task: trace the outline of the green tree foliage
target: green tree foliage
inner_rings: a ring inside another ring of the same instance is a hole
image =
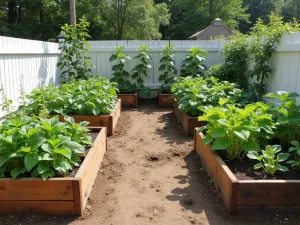
[[[286,0],[284,5],[282,6],[281,11],[282,16],[286,19],[284,20],[290,20],[292,18],[297,18],[295,19],[300,20],[300,1],[298,0]]]
[[[112,39],[160,39],[161,35],[159,32],[159,25],[168,25],[170,16],[166,3],[154,4],[153,0],[101,0],[100,13],[102,16],[104,33],[104,37]]]
[[[242,6],[243,0],[201,0],[203,1],[195,0],[173,0],[171,6],[171,14],[172,12],[171,24],[168,30],[168,37],[175,39],[185,39],[194,33],[208,26],[211,22],[213,20],[218,17],[222,19],[226,25],[233,29],[238,27],[238,21],[248,21],[249,16],[246,12],[246,8]]]

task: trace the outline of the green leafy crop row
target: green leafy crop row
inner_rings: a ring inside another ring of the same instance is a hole
[[[179,105],[179,108],[183,110],[187,115],[192,116],[199,116],[203,114],[201,107],[206,106],[217,106],[220,98],[228,98],[228,103],[239,102],[242,100],[243,95],[242,90],[238,89],[235,84],[225,81],[219,82],[216,78],[212,77],[206,78],[181,77],[176,80],[172,87],[171,91],[173,96],[176,100]]]
[[[27,96],[29,101],[29,106],[21,106],[21,109],[25,110],[26,114],[31,115],[39,115],[41,111],[45,108],[48,114],[53,115],[61,114],[64,115],[106,115],[113,111],[117,100],[115,83],[110,83],[108,79],[99,76],[96,78],[89,78],[86,80],[80,80],[58,86],[50,85],[44,88],[34,90],[31,94]]]
[[[80,157],[85,154],[85,146],[91,144],[91,138],[85,133],[89,130],[86,128],[87,122],[82,122],[77,125],[71,117],[65,117],[66,122],[62,123],[55,117],[50,119],[39,117],[29,117],[22,114],[17,114],[7,118],[0,127],[0,177],[40,177],[45,180],[50,177],[59,176],[64,176],[75,167],[79,165]]]

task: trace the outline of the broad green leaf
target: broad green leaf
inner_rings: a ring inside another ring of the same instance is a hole
[[[279,153],[277,156],[278,161],[281,162],[286,161],[289,157],[290,154],[288,153]]]
[[[226,134],[226,130],[223,128],[215,128],[211,129],[211,130],[210,134],[215,138],[223,136]]]
[[[234,134],[241,139],[245,141],[247,141],[250,135],[250,132],[247,130],[242,130],[240,131],[234,131]]]
[[[79,154],[81,154],[85,152],[85,147],[76,142],[72,141],[66,141],[64,142],[67,147],[73,151]]]
[[[206,145],[212,142],[213,141],[213,137],[210,135],[208,134],[207,133],[203,139],[203,143]]]
[[[9,157],[4,155],[5,156],[0,156],[0,167],[2,167],[6,162],[10,160],[10,158]]]
[[[26,169],[24,168],[15,168],[11,170],[11,175],[13,179],[16,179],[19,175],[24,173],[25,171],[26,173]]]
[[[246,143],[243,144],[243,147],[245,151],[259,151],[260,149],[260,147],[258,143],[253,139],[249,139]]]
[[[49,178],[53,177],[55,174],[53,170],[51,170],[53,169],[49,170],[41,174],[41,176],[43,180],[47,180]]]
[[[278,169],[279,171],[286,172],[290,170],[285,166],[280,165]]]
[[[257,160],[259,156],[258,152],[254,151],[250,151],[247,153],[247,157],[251,159],[256,159]]]
[[[47,162],[39,162],[38,165],[37,170],[39,175],[40,174],[45,173],[45,172],[50,170],[50,168],[51,168]]]
[[[46,142],[47,139],[39,135],[35,135],[37,134],[33,135],[29,138],[29,144],[32,150],[34,150],[41,146],[44,142]]]
[[[212,150],[226,150],[230,145],[231,144],[229,140],[225,138],[220,138],[216,140],[215,140],[211,147]]]
[[[29,172],[37,165],[38,161],[38,156],[36,155],[31,154],[27,154],[25,157],[24,162],[26,170]]]
[[[253,168],[256,170],[259,169],[263,168],[263,164],[259,163],[255,164]]]

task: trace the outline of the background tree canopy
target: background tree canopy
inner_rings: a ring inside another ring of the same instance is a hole
[[[286,21],[296,18],[300,20],[300,0],[185,0],[76,0],[77,18],[85,16],[90,23],[90,33],[93,39],[103,40],[122,39],[186,39],[194,33],[205,28],[217,17],[221,18],[227,26],[234,30],[246,33],[250,31],[254,23],[261,17],[266,23],[270,14],[274,12],[283,16]],[[69,22],[69,0],[0,0],[0,35],[27,38],[41,40],[50,40],[55,41],[62,25]]]

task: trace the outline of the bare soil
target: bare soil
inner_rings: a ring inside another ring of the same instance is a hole
[[[128,110],[123,112],[120,119],[114,136],[108,138],[108,147],[101,170],[100,170],[92,192],[84,216],[80,218],[74,217],[54,217],[28,214],[20,215],[6,215],[0,217],[0,224],[41,225],[63,225],[67,224],[82,225],[104,224],[109,225],[150,225],[154,224],[163,225],[216,225],[233,224],[237,225],[294,224],[300,224],[300,218],[299,211],[276,209],[253,208],[240,211],[237,215],[231,216],[226,213],[224,206],[193,148],[193,138],[186,137],[183,131],[172,112],[168,110],[156,108],[154,104],[141,105],[137,110]]]
[[[269,175],[268,175],[261,170],[254,170],[253,167],[258,161],[245,158],[243,161],[239,160],[232,160],[228,161],[224,160],[227,165],[236,177],[240,180],[257,180],[262,179],[267,180],[265,179],[272,180],[300,180],[300,173],[287,165],[286,164],[284,165],[289,167],[289,172],[282,172],[278,171],[273,175],[275,176]]]

